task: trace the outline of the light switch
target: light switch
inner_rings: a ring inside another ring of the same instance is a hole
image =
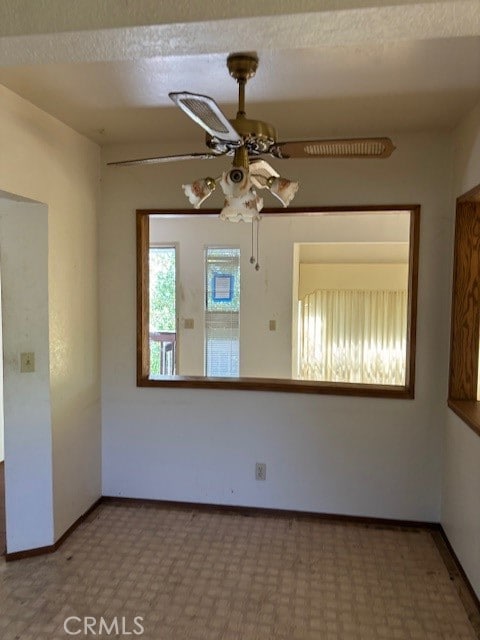
[[[185,318],[184,323],[184,328],[187,329],[193,329],[194,327],[194,319],[192,318]]]
[[[24,373],[31,372],[35,372],[35,354],[32,352],[25,353],[20,353],[20,372]]]
[[[273,320],[273,319],[269,321],[269,330],[272,331],[276,331],[276,320]]]

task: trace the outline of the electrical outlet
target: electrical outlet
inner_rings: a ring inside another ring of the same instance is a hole
[[[192,318],[185,318],[184,321],[184,328],[187,329],[194,329],[194,319]]]
[[[255,468],[255,479],[258,480],[266,480],[266,463],[256,463]]]
[[[273,319],[269,321],[269,330],[272,331],[276,331],[276,320]]]

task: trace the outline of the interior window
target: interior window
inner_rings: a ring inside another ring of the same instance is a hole
[[[269,210],[262,212],[258,247],[259,271],[252,262],[252,225],[245,223],[234,224],[220,221],[215,211],[207,213],[143,211],[137,213],[138,247],[138,324],[137,379],[140,386],[213,386],[217,388],[263,389],[312,393],[333,393],[413,398],[416,294],[419,223],[419,206],[366,208]]]
[[[408,304],[408,263],[409,257],[408,224],[403,234],[399,233],[398,242],[360,243],[303,243],[298,245],[295,252],[298,262],[298,282],[294,282],[294,295],[298,302],[297,320],[293,330],[297,340],[297,357],[293,359],[295,377],[308,380],[387,385],[401,385],[405,383]]]

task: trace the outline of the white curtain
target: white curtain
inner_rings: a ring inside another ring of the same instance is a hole
[[[312,380],[376,384],[401,385],[405,383],[407,317],[407,291],[333,290],[317,290],[299,301],[299,349],[298,368],[299,378]]]

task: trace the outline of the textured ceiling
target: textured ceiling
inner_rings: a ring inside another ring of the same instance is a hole
[[[237,89],[224,64],[229,49],[257,50],[260,57],[260,69],[247,88],[247,115],[269,121],[276,126],[282,139],[328,136],[381,135],[396,131],[412,131],[453,128],[480,98],[480,2],[389,2],[360,0],[311,2],[261,2],[247,18],[248,2],[235,12],[234,3],[204,2],[204,21],[195,8],[186,19],[188,3],[179,2],[161,15],[159,5],[148,0],[127,0],[110,7],[110,0],[96,1],[97,15],[88,14],[89,0],[78,4],[70,17],[60,12],[63,5],[54,0],[4,0],[0,12],[0,83],[101,144],[157,141],[181,143],[181,151],[188,151],[187,144],[202,148],[203,133],[168,100],[168,92],[186,90],[213,96],[230,118],[234,116]],[[273,15],[275,6],[280,7],[279,15]]]

